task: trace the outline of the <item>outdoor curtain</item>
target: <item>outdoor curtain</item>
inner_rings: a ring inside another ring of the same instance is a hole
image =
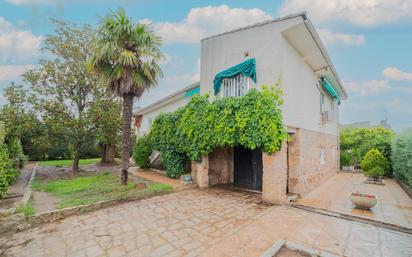
[[[215,77],[213,82],[214,84],[214,95],[216,95],[219,93],[223,79],[227,78],[231,78],[236,76],[240,74],[243,74],[244,76],[251,77],[256,84],[256,59],[252,58],[234,66],[226,70],[219,72]]]

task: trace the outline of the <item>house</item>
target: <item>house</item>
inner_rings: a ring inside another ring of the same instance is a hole
[[[261,192],[263,201],[280,204],[286,201],[288,194],[306,195],[339,171],[339,104],[346,99],[347,95],[340,79],[313,25],[304,12],[241,28],[205,38],[201,43],[200,94],[209,93],[213,98],[230,97],[240,97],[252,88],[261,89],[261,85],[275,85],[279,80],[284,94],[284,103],[282,107],[283,120],[291,139],[284,143],[280,151],[273,154],[264,153],[259,149],[250,150],[240,147],[216,149],[207,156],[203,156],[201,162],[192,162],[192,176],[200,188],[221,184],[226,184]],[[169,109],[164,104],[162,109]]]
[[[151,127],[155,117],[164,112],[171,112],[176,110],[181,107],[186,105],[192,96],[200,92],[200,86],[199,81],[186,87],[153,103],[143,108],[139,108],[134,111],[134,126],[137,136],[139,137],[149,133]]]

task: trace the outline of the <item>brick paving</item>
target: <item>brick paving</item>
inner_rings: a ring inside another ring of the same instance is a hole
[[[326,209],[338,212],[389,223],[410,228],[412,228],[412,200],[404,191],[394,179],[384,178],[385,185],[364,184],[366,178],[363,174],[343,173],[339,173],[298,201],[298,204]],[[350,202],[349,198],[350,192],[360,191],[364,193],[377,195],[378,201],[377,205],[369,210],[362,210],[358,209]]]
[[[260,203],[260,195],[214,189],[212,190],[186,190],[129,203],[79,216],[69,217],[57,223],[45,225],[15,234],[6,238],[0,238],[0,256],[73,256],[180,256],[195,256],[204,251],[225,235],[245,224],[268,207]]]

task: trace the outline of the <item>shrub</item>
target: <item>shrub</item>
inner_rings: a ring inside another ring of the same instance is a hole
[[[379,152],[380,151],[372,147],[366,154],[361,163],[361,166],[363,170],[365,175],[368,176],[368,175],[372,169],[375,169],[375,172],[377,167],[380,168],[385,171],[389,169],[389,163],[385,156]]]
[[[378,166],[375,166],[370,169],[365,171],[364,172],[365,176],[375,179],[377,179],[383,176],[385,173],[383,168]]]
[[[24,154],[21,142],[17,137],[9,137],[7,141],[7,145],[9,158],[10,158],[16,168],[21,168],[28,159],[28,157]]]
[[[139,167],[144,169],[149,167],[150,163],[150,158],[149,158],[152,153],[152,149],[151,145],[147,136],[143,136],[139,138],[134,146],[133,152],[132,154],[134,162],[139,166]]]
[[[16,180],[18,176],[18,171],[14,166],[12,161],[10,160],[7,145],[4,141],[5,137],[5,132],[3,124],[0,121],[0,198],[7,192],[8,186]]]
[[[406,130],[395,137],[392,143],[392,160],[394,172],[395,177],[406,183],[412,188],[412,127],[411,129]]]

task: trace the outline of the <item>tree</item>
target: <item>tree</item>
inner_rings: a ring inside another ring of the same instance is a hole
[[[101,148],[101,163],[109,164],[115,162],[115,147],[119,134],[121,127],[121,103],[118,98],[116,98],[106,92],[102,92],[102,93],[93,103],[91,109],[92,110],[94,119],[93,122],[97,125],[96,138],[98,141]]]
[[[47,36],[43,50],[54,59],[48,60],[41,60],[39,68],[28,71],[24,76],[25,80],[31,83],[31,90],[34,94],[34,106],[38,112],[47,128],[49,134],[69,144],[73,152],[73,157],[72,171],[77,171],[79,167],[80,152],[84,143],[92,138],[97,129],[97,125],[93,123],[94,118],[91,106],[96,99],[95,98],[104,86],[95,76],[87,71],[86,66],[87,59],[92,55],[95,50],[96,32],[88,25],[84,25],[79,27],[55,20],[51,20],[56,26],[54,35]]]
[[[353,165],[355,164],[359,164],[370,149],[375,148],[379,150],[383,154],[388,161],[391,157],[391,142],[394,136],[394,132],[389,129],[381,127],[376,127],[374,128],[349,128],[343,129],[340,133],[340,148],[341,152],[344,152],[351,161]],[[385,171],[390,173],[391,167]]]
[[[392,160],[394,172],[395,176],[402,181],[405,182],[412,188],[412,127],[403,131],[397,135],[394,139],[392,143]]]
[[[24,154],[35,160],[40,159],[39,157],[44,155],[43,149],[37,145],[38,141],[37,138],[42,138],[45,134],[45,128],[32,108],[31,99],[26,88],[21,85],[16,85],[13,82],[9,87],[5,88],[3,94],[8,102],[1,108],[0,113],[1,120],[6,124],[7,132],[8,137],[18,138],[21,142]]]
[[[133,24],[131,19],[126,16],[124,9],[120,9],[116,12],[112,12],[103,19],[99,30],[96,50],[89,63],[89,67],[102,77],[104,80],[109,82],[109,89],[115,94],[123,98],[122,129],[122,165],[121,180],[123,184],[127,184],[130,153],[131,147],[131,131],[133,100],[135,97],[139,98],[145,90],[155,85],[158,79],[162,74],[158,61],[163,57],[160,51],[161,39],[154,34],[149,25],[145,24]]]

